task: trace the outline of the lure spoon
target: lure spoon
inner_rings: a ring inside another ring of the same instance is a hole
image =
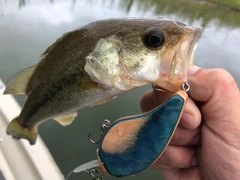
[[[182,90],[179,90],[172,96],[162,104],[150,111],[142,114],[125,117],[118,119],[103,130],[99,142],[99,147],[97,152],[98,156],[97,160],[91,161],[76,168],[73,172],[76,173],[83,171],[91,172],[93,171],[97,173],[97,175],[92,175],[93,178],[99,177],[99,179],[103,179],[101,172],[117,177],[122,177],[136,174],[151,166],[162,154],[169,143],[176,129],[180,119],[188,96],[186,92]]]

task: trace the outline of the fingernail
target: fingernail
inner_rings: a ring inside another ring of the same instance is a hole
[[[192,166],[197,166],[198,164],[198,158],[196,157],[194,157],[192,161]]]
[[[200,68],[201,67],[195,66],[189,66],[188,71],[188,75],[191,75],[197,72]]]

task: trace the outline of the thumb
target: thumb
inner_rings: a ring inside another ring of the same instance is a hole
[[[236,99],[234,98],[239,98],[239,90],[235,81],[231,75],[231,74],[226,71],[227,70],[219,69],[199,69],[197,72],[187,78],[191,88],[189,92],[190,96],[195,100],[206,103],[228,101],[226,102],[231,102]],[[217,107],[219,103],[217,103],[216,105]]]
[[[200,110],[202,114],[203,119],[210,128],[215,129],[221,132],[217,132],[220,134],[223,129],[231,132],[234,126],[238,125],[240,131],[240,112],[237,107],[240,107],[240,95],[239,90],[236,83],[231,75],[226,71],[222,69],[200,69],[195,73],[187,78],[191,88],[189,92],[190,97],[194,100],[200,102]],[[220,126],[222,128],[217,128]]]

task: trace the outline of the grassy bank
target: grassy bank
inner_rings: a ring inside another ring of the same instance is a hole
[[[182,0],[147,0],[149,1],[143,0],[123,0],[125,1],[120,1],[120,5],[128,11],[130,11],[132,6],[137,6],[140,11],[154,11],[155,15],[167,14],[171,15],[172,14],[176,15],[182,18],[188,19],[190,21],[197,20],[201,20],[203,26],[213,21],[215,22],[216,26],[236,27],[240,27],[240,0]]]
[[[218,6],[222,8],[222,7],[226,7],[232,10],[236,11],[240,11],[240,1],[238,0],[207,0],[207,2],[209,2]]]
[[[202,23],[202,27],[211,22],[214,21],[216,26],[225,26],[231,28],[240,27],[240,0],[119,0],[119,6],[129,12],[133,6],[138,8],[140,12],[141,11],[153,11],[157,15],[163,15],[161,14],[171,15],[173,14],[182,18],[188,19],[190,22],[194,20],[200,20]],[[26,0],[18,0],[19,8],[27,5]],[[54,0],[49,0],[49,3],[54,3]],[[71,0],[73,2],[73,6],[76,0]],[[95,1],[89,1],[93,3]],[[104,3],[104,0],[101,1]],[[111,1],[114,2],[114,0]]]

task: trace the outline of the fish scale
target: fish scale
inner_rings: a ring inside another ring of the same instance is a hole
[[[29,140],[30,144],[34,144],[37,137],[37,126],[41,123],[49,119],[54,119],[64,125],[69,125],[76,116],[79,109],[88,106],[92,106],[104,103],[116,96],[120,94],[141,86],[151,83],[155,84],[164,89],[175,92],[181,88],[182,83],[187,80],[187,71],[193,52],[193,48],[201,33],[201,27],[190,27],[175,21],[155,18],[151,19],[144,19],[130,18],[128,19],[112,19],[93,22],[78,29],[65,34],[60,38],[42,54],[41,59],[38,64],[20,72],[13,76],[6,87],[5,94],[26,94],[27,98],[20,115],[13,120],[9,125],[7,129],[7,133],[18,139],[23,138]]]

